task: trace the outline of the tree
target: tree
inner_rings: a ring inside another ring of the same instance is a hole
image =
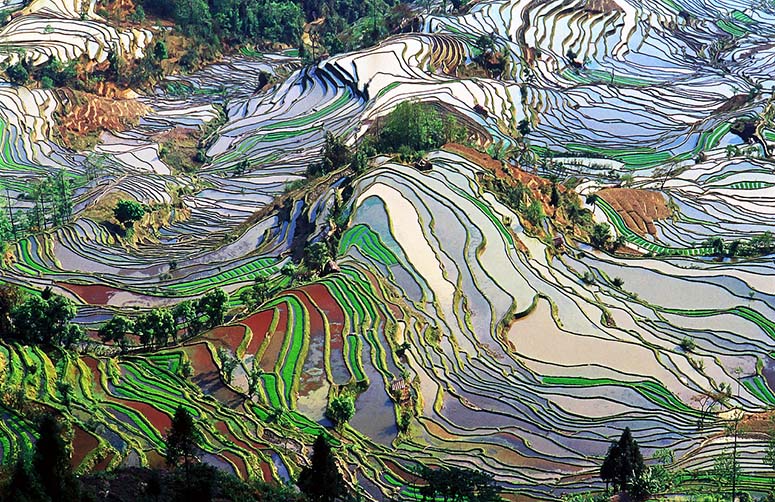
[[[502,502],[497,485],[493,479],[492,475],[475,470],[466,469],[455,467],[442,467],[435,470],[422,465],[418,473],[426,483],[419,489],[424,501],[435,501],[439,498],[445,501],[466,502]]]
[[[632,437],[629,426],[623,432],[618,442],[613,442],[609,448],[607,455],[601,467],[600,475],[604,482],[613,484],[615,490],[620,490],[626,492],[631,485],[643,475],[644,467],[644,462],[637,443]]]
[[[183,407],[179,405],[172,419],[170,429],[168,429],[165,441],[166,446],[165,457],[167,465],[171,467],[175,467],[179,466],[182,459],[186,472],[187,477],[190,470],[190,465],[197,457],[198,450],[197,445],[197,429],[192,415]]]
[[[305,249],[305,261],[311,268],[319,271],[322,270],[331,257],[328,247],[325,242],[318,241],[308,245]]]
[[[125,348],[127,342],[126,335],[133,332],[135,328],[135,323],[130,319],[121,315],[116,315],[99,328],[98,333],[101,339],[106,343],[116,343],[123,348]]]
[[[79,485],[72,471],[67,445],[62,437],[63,433],[62,428],[52,414],[46,414],[41,418],[38,431],[40,436],[36,442],[32,465],[45,493],[53,500],[79,500]]]
[[[80,341],[84,334],[80,327],[71,323],[77,312],[74,304],[68,299],[63,296],[45,293],[40,296],[31,296],[15,308],[12,315],[13,319],[15,337],[23,343],[36,345],[69,347]]]
[[[268,277],[265,275],[260,275],[254,280],[254,284],[249,288],[241,292],[240,299],[250,311],[255,309],[268,300],[271,295],[272,291],[267,281]]]
[[[43,492],[43,488],[36,474],[33,470],[28,458],[18,458],[13,470],[10,481],[0,493],[0,501],[6,502],[38,502],[46,499],[47,495]]]
[[[24,85],[28,82],[29,78],[29,73],[26,67],[21,63],[17,63],[8,67],[7,67],[5,71],[11,83],[18,85]]]
[[[164,40],[158,40],[154,46],[153,52],[155,59],[159,61],[164,60],[168,58],[168,51],[167,46]]]
[[[537,226],[542,222],[545,215],[542,205],[537,201],[532,201],[525,211],[525,217],[532,225]]]
[[[715,458],[711,473],[714,480],[719,491],[724,490],[732,486],[734,479],[739,478],[741,473],[740,465],[731,453],[725,451]]]
[[[297,484],[299,488],[308,498],[312,502],[333,502],[347,494],[347,488],[337,466],[336,461],[330,446],[322,434],[317,437],[313,446],[313,453],[309,467],[304,468],[300,474]]]
[[[391,113],[387,115],[378,131],[377,145],[378,149],[384,152],[388,151],[411,154],[425,151],[437,148],[450,141],[462,141],[465,137],[465,131],[452,116],[443,116],[432,104],[405,101],[399,104]]]
[[[556,183],[552,183],[551,194],[550,199],[550,203],[553,207],[557,207],[559,205],[560,201],[560,194]]]
[[[349,150],[345,144],[343,138],[332,134],[331,132],[326,132],[323,151],[323,158],[319,167],[311,168],[313,172],[310,172],[311,175],[320,174],[326,174],[348,163],[350,158]]]
[[[227,383],[231,383],[233,377],[233,373],[236,368],[238,364],[237,359],[233,356],[229,350],[223,347],[217,347],[217,355],[221,362],[221,368],[224,374]]]
[[[591,242],[594,246],[602,249],[606,247],[610,242],[612,238],[610,229],[610,225],[607,223],[598,223],[594,225],[592,233],[590,237]]]
[[[126,228],[132,226],[134,222],[140,220],[146,212],[144,206],[136,201],[132,200],[122,199],[117,202],[113,212],[114,212],[114,217]]]
[[[355,405],[352,396],[348,395],[341,395],[332,399],[326,411],[326,415],[334,421],[339,428],[343,426],[355,415]]]
[[[13,313],[20,303],[22,299],[22,295],[21,291],[17,286],[9,284],[0,285],[0,337],[6,338],[13,336]]]
[[[159,346],[167,344],[171,338],[174,338],[176,333],[176,327],[174,318],[168,309],[154,308],[149,312],[140,316],[135,323],[135,331],[144,345],[154,342]]]
[[[263,371],[254,359],[253,364],[248,374],[248,393],[250,397],[254,397],[260,388]]]
[[[207,327],[213,328],[223,323],[228,301],[228,296],[221,288],[216,288],[203,296],[199,301],[197,305],[197,312],[207,317]]]
[[[191,336],[197,334],[201,329],[201,322],[198,317],[192,301],[184,301],[175,306],[172,313],[178,326],[182,326],[185,330],[186,336]]]
[[[713,249],[713,253],[719,258],[723,258],[725,251],[725,244],[722,238],[715,236],[705,241],[705,245]]]

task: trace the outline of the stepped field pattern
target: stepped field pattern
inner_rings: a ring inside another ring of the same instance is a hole
[[[417,496],[412,470],[416,463],[473,467],[493,474],[506,493],[547,499],[602,486],[596,472],[612,438],[629,425],[647,457],[657,448],[672,447],[680,466],[705,472],[729,445],[722,420],[704,419],[698,397],[726,382],[735,386],[730,405],[756,415],[775,405],[775,268],[772,257],[717,261],[706,241],[713,237],[746,240],[773,229],[775,213],[775,165],[767,156],[775,144],[775,131],[763,130],[761,142],[744,143],[732,124],[764,114],[775,83],[775,11],[766,1],[755,7],[732,0],[486,0],[461,13],[424,16],[420,31],[391,36],[376,46],[303,66],[295,55],[242,52],[190,75],[170,77],[152,93],[136,98],[150,111],[125,132],[103,133],[97,149],[107,160],[98,180],[85,179],[86,152],[69,151],[52,140],[53,115],[64,105],[61,92],[0,84],[0,186],[14,206],[25,207],[25,183],[63,168],[78,184],[72,222],[12,244],[0,273],[2,281],[38,289],[49,286],[79,303],[78,321],[93,329],[114,314],[170,305],[221,287],[234,296],[258,277],[269,277],[279,292],[258,312],[151,355],[72,357],[55,361],[36,349],[0,342],[0,388],[52,409],[66,410],[75,420],[75,450],[80,471],[161,462],[162,438],[178,405],[186,406],[204,427],[204,460],[245,477],[279,480],[296,477],[316,434],[327,431],[349,469],[350,481],[375,500]],[[571,240],[562,254],[524,229],[518,216],[482,186],[484,166],[451,147],[432,152],[427,173],[380,157],[377,166],[350,180],[336,271],[301,286],[290,286],[281,271],[302,239],[316,240],[329,229],[328,213],[343,190],[335,180],[298,198],[284,193],[319,157],[327,131],[356,144],[377,120],[408,99],[430,102],[460,117],[494,156],[518,148],[519,123],[530,124],[528,155],[564,165],[560,180],[576,178],[582,195],[623,184],[657,193],[671,211],[641,228],[619,199],[604,194],[588,205],[596,221],[609,223],[631,254],[608,254]],[[41,64],[49,57],[105,60],[108,48],[140,56],[152,33],[113,28],[94,14],[94,3],[36,0],[19,12],[13,1],[0,6],[19,13],[0,28],[0,61],[13,62],[22,48]],[[123,192],[146,204],[173,204],[167,224],[137,246],[125,246],[88,211],[103,198]],[[222,119],[196,178],[164,163],[160,155],[159,134]],[[11,406],[0,405],[0,453],[5,463],[31,448],[35,428]],[[335,433],[324,413],[331,389],[367,381],[346,434]],[[468,77],[463,70],[477,56],[479,36],[490,35],[507,62],[500,78]],[[748,487],[765,487],[765,436],[749,435],[738,444]],[[416,414],[406,435],[396,425],[405,409],[392,395],[396,380],[411,386]],[[228,386],[221,378],[218,347],[229,349],[240,361]],[[247,399],[249,372],[262,370],[256,398]],[[272,87],[258,89],[260,71],[283,77]],[[72,383],[71,404],[65,404],[55,382]],[[690,354],[679,347],[686,336],[697,344]],[[190,379],[179,374],[185,360],[193,366]],[[284,409],[285,420],[272,420],[274,408]]]

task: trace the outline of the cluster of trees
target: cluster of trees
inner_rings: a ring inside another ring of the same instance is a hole
[[[31,208],[24,210],[12,210],[9,193],[6,191],[5,208],[0,211],[0,249],[4,249],[7,244],[27,235],[65,224],[72,216],[72,182],[62,169],[53,176],[31,184],[27,193],[21,195],[20,197],[33,203]]]
[[[492,475],[478,471],[455,467],[441,467],[434,470],[423,465],[417,472],[425,483],[420,487],[419,491],[423,501],[434,501],[441,500],[451,502],[499,502],[503,500],[499,495],[500,489],[493,479]]]
[[[729,257],[744,257],[761,256],[771,254],[775,251],[775,237],[772,232],[767,231],[748,240],[735,240],[728,243],[724,241],[721,237],[714,237],[707,240],[704,245],[712,248],[716,256],[720,258]]]
[[[0,290],[0,337],[9,340],[13,340],[26,345],[36,345],[46,348],[64,348],[73,346],[84,339],[84,332],[77,324],[71,323],[77,313],[75,305],[68,299],[60,295],[53,294],[50,288],[46,288],[39,296],[23,294],[18,287],[11,285],[1,285]]]
[[[165,438],[165,457],[170,470],[162,471],[143,468],[133,468],[106,473],[102,472],[80,478],[74,475],[70,460],[71,445],[64,439],[69,436],[67,422],[50,414],[43,415],[38,424],[38,439],[31,454],[22,455],[13,466],[0,476],[4,482],[0,487],[0,502],[92,501],[104,498],[109,492],[111,500],[195,500],[199,501],[236,500],[247,502],[306,502],[305,495],[285,486],[273,486],[260,481],[244,481],[228,473],[198,462],[201,451],[197,445],[200,439],[198,427],[192,415],[182,407],[177,409]]]
[[[71,61],[65,64],[59,61],[56,57],[52,57],[44,64],[37,66],[33,66],[31,62],[25,59],[15,64],[8,66],[5,71],[9,81],[17,85],[25,85],[32,79],[40,83],[43,88],[64,87],[79,87],[75,61]]]
[[[428,103],[405,101],[400,104],[378,124],[374,133],[374,145],[379,152],[395,152],[408,159],[415,159],[430,150],[438,148],[448,142],[464,142],[467,138],[467,132],[465,127],[457,122],[454,116],[440,112],[436,106]]]
[[[174,20],[177,28],[185,34],[210,45],[219,45],[223,43],[238,43],[253,40],[266,40],[294,44],[298,43],[305,16],[299,3],[287,0],[216,0],[212,1],[198,0],[143,0],[144,11],[166,18]]]
[[[172,340],[176,341],[181,333],[185,336],[192,336],[199,333],[205,329],[211,329],[223,323],[228,304],[228,295],[219,287],[203,295],[199,300],[181,302],[172,309],[164,308],[155,308],[139,316],[133,320],[121,315],[117,315],[112,318],[99,329],[98,334],[104,342],[117,344],[123,351],[127,350],[130,344],[128,335],[136,335],[143,345],[155,344],[157,346],[164,346]]]

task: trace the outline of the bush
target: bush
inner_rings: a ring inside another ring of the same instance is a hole
[[[355,407],[353,397],[349,395],[341,395],[332,399],[326,411],[327,416],[336,423],[337,427],[340,427],[347,423],[355,415]]]
[[[444,144],[451,141],[463,141],[466,135],[464,127],[460,126],[454,117],[441,114],[436,107],[426,103],[412,102],[402,102],[389,114],[385,118],[378,130],[376,145],[378,150],[384,152],[397,152],[410,156],[440,147]]]
[[[689,337],[684,337],[679,344],[681,348],[684,352],[693,352],[696,348],[696,343],[693,338]]]
[[[142,204],[132,200],[123,199],[118,201],[114,209],[114,216],[122,225],[131,227],[134,222],[142,218],[145,213],[145,209]]]
[[[9,66],[5,71],[10,81],[14,84],[19,85],[23,85],[27,83],[29,79],[29,73],[27,69],[21,63],[17,63],[17,64]]]

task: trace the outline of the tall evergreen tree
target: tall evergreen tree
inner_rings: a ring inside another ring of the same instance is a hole
[[[333,502],[347,495],[346,486],[337,466],[330,446],[322,434],[317,437],[313,447],[313,453],[310,466],[302,470],[297,483],[300,489],[308,498],[312,502]]]
[[[601,467],[600,476],[607,483],[612,483],[615,490],[627,491],[632,485],[644,472],[644,462],[637,443],[633,438],[628,426],[623,432],[618,442],[613,442],[609,448],[607,455]]]
[[[32,466],[35,473],[45,493],[54,501],[74,501],[80,498],[78,481],[73,474],[67,445],[62,436],[63,434],[62,427],[52,415],[44,415],[40,422],[39,429],[39,437],[36,443]]]
[[[196,459],[197,453],[197,445],[196,441],[197,435],[196,426],[192,415],[183,407],[179,405],[172,419],[170,428],[167,432],[166,441],[166,450],[165,454],[167,465],[173,467],[177,467],[182,460],[188,477],[191,463]]]

